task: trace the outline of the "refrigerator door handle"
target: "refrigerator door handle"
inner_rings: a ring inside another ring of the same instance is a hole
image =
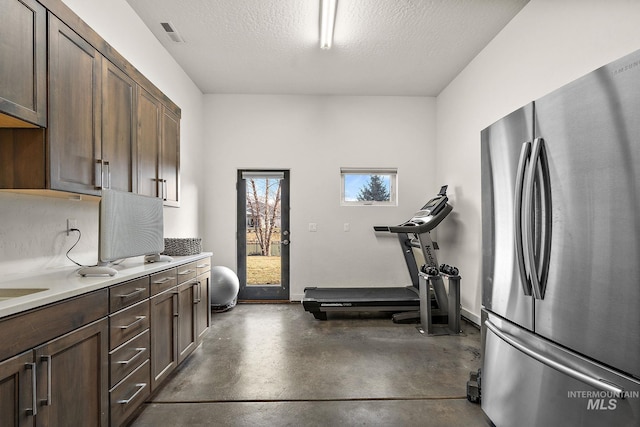
[[[516,176],[514,200],[514,231],[515,239],[516,259],[519,270],[524,295],[528,296],[532,295],[532,289],[525,266],[525,259],[524,254],[525,244],[523,241],[522,221],[523,217],[523,199],[525,172],[527,168],[527,163],[530,163],[529,159],[531,150],[531,142],[524,142],[522,146]]]
[[[525,342],[502,330],[495,325],[489,320],[485,320],[485,326],[498,337],[505,342],[520,351],[537,361],[558,371],[575,379],[591,386],[603,392],[611,393],[616,396],[624,396],[624,389],[621,387],[609,381],[591,376],[564,364],[560,363],[528,346]]]
[[[539,300],[543,299],[550,255],[551,209],[549,177],[549,170],[543,138],[536,138],[533,143],[530,163],[525,180],[524,215],[524,235],[526,254],[525,264],[529,270],[532,289],[534,298]],[[535,239],[533,226],[534,216],[534,189],[536,174],[538,170],[538,164],[542,173],[539,182],[539,190],[543,196],[544,210],[545,217],[543,233],[544,237],[539,249],[540,269],[537,262],[534,244]]]

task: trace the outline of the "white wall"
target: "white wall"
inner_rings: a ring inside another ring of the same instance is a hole
[[[435,99],[422,97],[366,97],[243,95],[205,95],[205,115],[207,148],[203,156],[210,160],[204,187],[207,219],[204,231],[205,245],[213,249],[215,263],[236,269],[236,170],[246,168],[278,168],[291,169],[291,300],[300,300],[306,286],[374,286],[407,285],[411,284],[396,237],[376,238],[372,230],[373,225],[399,223],[411,217],[412,213],[438,191],[441,181],[435,179],[433,164],[435,151]],[[340,207],[340,171],[341,167],[398,167],[399,207]],[[317,232],[308,232],[310,222],[317,223]],[[351,231],[343,232],[343,223],[350,223]]]
[[[468,316],[479,316],[481,304],[481,205],[480,182],[480,131],[517,108],[609,62],[640,48],[640,32],[637,27],[640,14],[640,2],[625,0],[532,0],[437,98],[437,138],[438,158],[451,161],[438,164],[437,176],[456,188],[455,208],[459,216],[457,222],[443,222],[441,233],[442,254],[460,267],[462,279],[461,284],[462,304]]]
[[[202,94],[142,22],[125,0],[62,0],[182,109],[181,134],[181,176],[182,204],[180,209],[165,208],[165,236],[170,237],[184,237],[199,236],[203,219],[199,205],[202,195],[198,188],[204,162],[200,157],[203,141]],[[54,198],[0,193],[0,268],[4,275],[18,274],[27,271],[73,265],[64,256],[65,252],[75,241],[75,236],[66,237],[66,218],[76,218],[83,233],[82,241],[71,254],[81,263],[95,263],[97,259],[97,223],[98,217],[97,202],[85,201],[78,202]]]

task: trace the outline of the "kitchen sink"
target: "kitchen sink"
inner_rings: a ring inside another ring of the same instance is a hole
[[[48,290],[48,288],[0,288],[0,301],[6,300],[8,299],[20,297]]]

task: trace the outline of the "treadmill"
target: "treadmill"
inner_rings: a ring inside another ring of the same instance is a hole
[[[446,195],[447,185],[440,188],[437,196],[428,201],[411,219],[397,226],[374,226],[375,232],[389,232],[397,235],[412,282],[411,286],[404,287],[344,288],[327,288],[309,287],[304,289],[303,307],[317,319],[326,321],[328,312],[394,312],[394,322],[407,322],[420,319],[419,272],[426,273],[429,268],[439,269],[434,250],[438,249],[436,243],[431,240],[430,233],[452,210]],[[436,306],[446,315],[447,299],[446,291],[440,280],[433,288]],[[424,257],[425,265],[418,267],[414,253],[414,248],[419,249]]]

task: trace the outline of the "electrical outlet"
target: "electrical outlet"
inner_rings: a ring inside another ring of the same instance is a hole
[[[317,232],[317,224],[315,223],[309,223],[308,228],[310,233],[311,232]]]
[[[77,220],[75,219],[67,219],[67,228],[66,232],[68,237],[72,229],[77,229]]]

